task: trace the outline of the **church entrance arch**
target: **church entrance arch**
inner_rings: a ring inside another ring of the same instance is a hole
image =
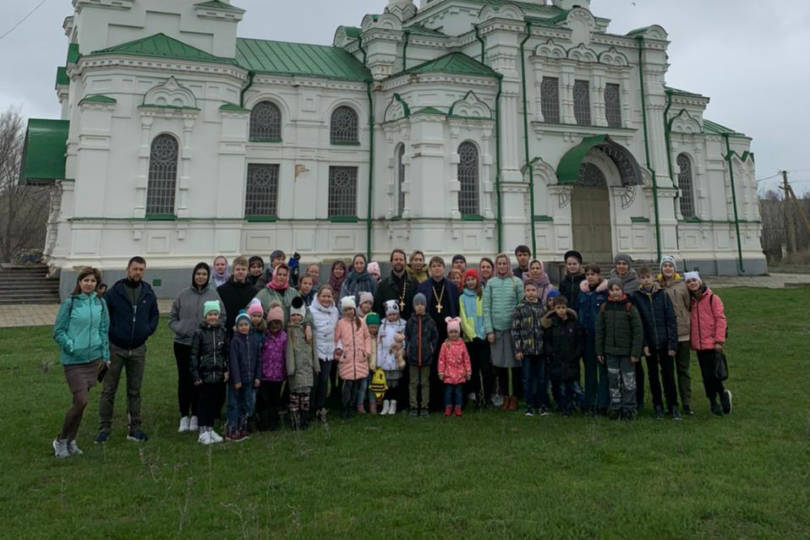
[[[582,253],[589,261],[598,262],[607,262],[612,261],[612,234],[609,192],[606,177],[602,170],[595,163],[583,163],[581,167],[581,180],[573,187],[571,195],[572,231],[573,247]]]

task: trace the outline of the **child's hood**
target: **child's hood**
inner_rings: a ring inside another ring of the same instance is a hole
[[[608,288],[608,279],[601,279],[600,283],[597,286],[595,292],[600,293],[607,292]],[[580,291],[584,293],[590,292],[590,287],[587,282],[587,279],[585,279],[580,282]]]

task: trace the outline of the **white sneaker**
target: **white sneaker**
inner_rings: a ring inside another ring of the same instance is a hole
[[[212,443],[209,433],[206,428],[203,427],[203,428],[199,430],[200,434],[199,433],[198,441],[199,443],[204,445],[208,445]]]
[[[389,412],[390,405],[390,401],[388,400],[384,400],[382,409],[380,413],[380,415],[387,415]]]
[[[187,416],[185,416],[180,419],[178,430],[179,434],[180,433],[188,432],[190,427],[190,418]]]
[[[491,401],[494,407],[499,407],[503,404],[504,400],[503,396],[502,396],[498,394],[493,394],[491,397]]]
[[[222,443],[224,439],[211,428],[209,426],[208,431],[208,433],[212,443]]]
[[[394,415],[396,414],[397,406],[397,401],[395,400],[391,400],[388,412],[388,415]]]
[[[188,430],[191,431],[195,432],[199,429],[197,416],[191,416],[189,421],[189,425]]]
[[[59,438],[53,440],[52,446],[53,448],[55,457],[59,459],[63,459],[69,457],[70,453],[68,447],[68,441],[65,439],[57,439]]]
[[[83,451],[78,447],[76,441],[72,440],[68,442],[68,451],[70,455],[83,455]]]

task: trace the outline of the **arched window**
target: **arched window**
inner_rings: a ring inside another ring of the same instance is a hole
[[[679,154],[676,161],[680,171],[678,175],[678,185],[681,191],[680,198],[680,207],[681,213],[684,218],[692,218],[696,216],[694,201],[693,180],[691,161],[686,154]]]
[[[173,215],[175,211],[175,198],[177,175],[179,146],[177,140],[172,136],[165,133],[156,137],[153,141],[151,147],[146,204],[146,215]]]
[[[281,112],[277,105],[268,101],[264,101],[254,106],[251,112],[249,140],[253,142],[281,142]]]
[[[613,127],[618,128],[622,127],[620,89],[620,84],[615,84],[607,83],[604,90],[605,110],[606,119],[608,127]]]
[[[405,173],[404,157],[405,153],[405,149],[404,144],[399,144],[396,151],[397,170],[396,174],[397,196],[397,215],[400,216],[403,214],[405,206],[405,195],[404,191]]]
[[[590,100],[589,89],[589,81],[583,80],[575,80],[573,91],[575,120],[578,125],[587,126],[591,126]]]
[[[356,112],[351,108],[347,106],[340,106],[331,114],[330,135],[331,144],[359,144],[358,133],[358,117]]]
[[[459,212],[463,215],[479,215],[479,160],[478,151],[475,145],[470,142],[463,142],[458,149],[459,160],[458,169],[458,180],[460,184],[459,200],[458,202]]]
[[[602,188],[607,186],[607,182],[604,174],[598,166],[592,163],[583,163],[579,172],[579,185],[586,187]]]

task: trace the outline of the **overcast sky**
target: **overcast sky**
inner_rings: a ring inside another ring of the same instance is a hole
[[[810,118],[806,102],[799,99],[810,93],[810,63],[807,59],[810,43],[810,0],[592,0],[591,9],[595,15],[613,19],[609,31],[622,34],[634,28],[656,23],[666,28],[670,36],[668,85],[711,97],[706,117],[753,137],[758,179],[769,177],[786,168],[798,192],[810,189],[810,161],[805,147]],[[53,88],[56,67],[65,63],[66,41],[61,27],[64,18],[72,13],[71,0],[44,0],[45,4],[8,36],[0,40],[0,111],[15,105],[25,117],[58,117],[59,109]],[[248,10],[239,30],[239,36],[326,44],[330,44],[336,27],[342,24],[359,26],[364,13],[381,13],[388,0],[234,0],[235,4]],[[43,0],[0,0],[0,36]],[[778,179],[762,181],[761,186],[775,185]]]

